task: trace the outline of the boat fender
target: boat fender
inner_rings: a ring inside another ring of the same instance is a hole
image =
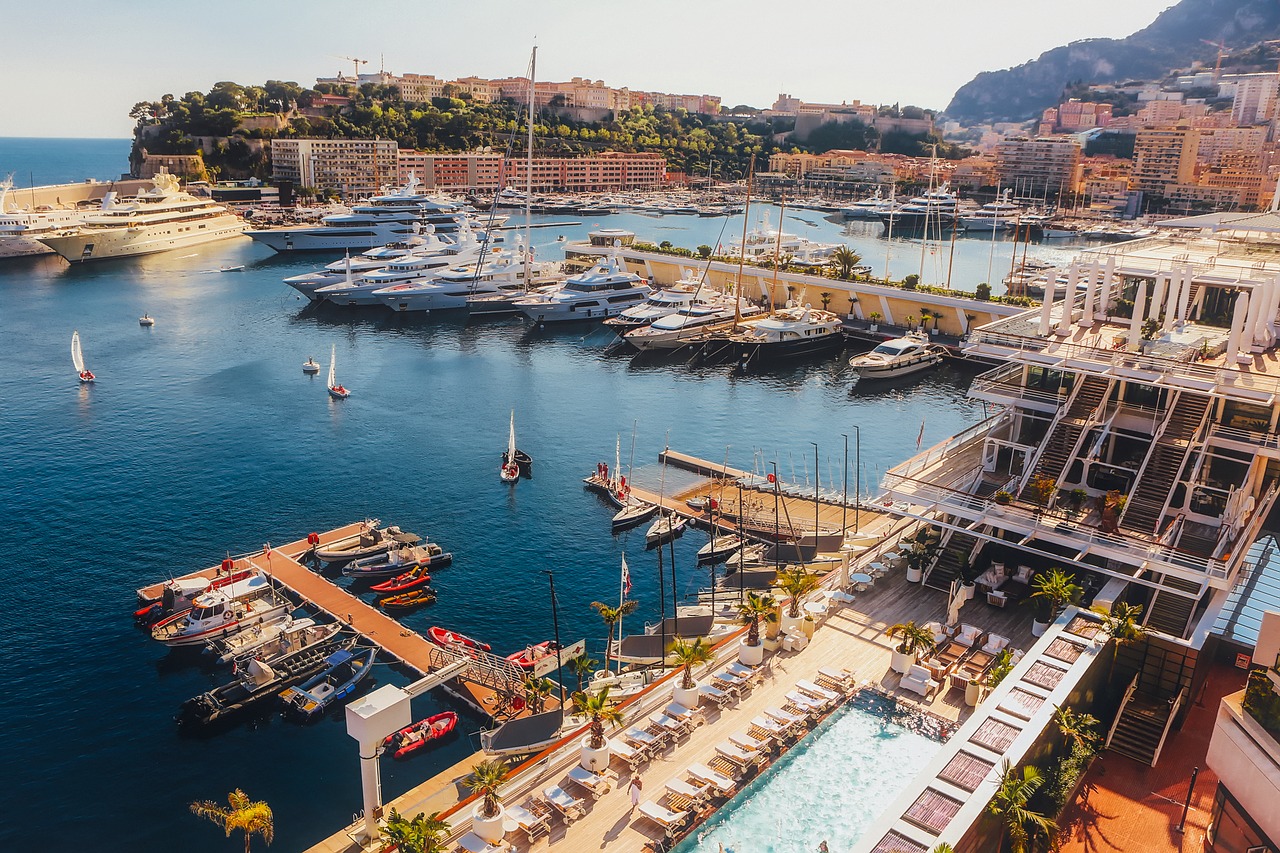
[[[232,619],[234,615],[231,611],[225,611],[224,614],[224,620],[228,621]]]
[[[307,539],[307,543],[314,546],[320,544],[320,539],[319,534],[315,532],[308,533]]]
[[[226,559],[222,561],[221,568],[225,571],[229,573],[234,570],[234,561],[230,559]]]

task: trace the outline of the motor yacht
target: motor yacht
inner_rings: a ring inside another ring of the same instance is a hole
[[[455,264],[431,276],[374,290],[372,297],[398,312],[449,310],[467,308],[468,298],[498,293],[502,285],[508,284],[524,292],[525,266],[521,248],[517,246],[515,251],[494,250],[467,263]],[[369,278],[392,275],[389,267],[381,274],[371,274]]]
[[[747,328],[731,337],[739,367],[744,369],[839,349],[844,343],[842,322],[834,313],[805,305],[786,308],[747,324]]]
[[[624,337],[627,342],[641,351],[675,349],[707,334],[730,329],[734,323],[756,319],[765,312],[762,307],[750,303],[745,299],[739,297],[736,312],[732,296],[717,294],[716,298],[701,299],[653,322],[646,327],[629,330]]]
[[[945,348],[932,343],[925,336],[912,333],[905,336],[885,341],[869,352],[855,356],[848,361],[861,379],[893,378],[912,374],[940,364],[946,353]]]
[[[881,189],[877,188],[873,195],[841,208],[840,212],[846,219],[867,220],[876,220],[882,212],[887,213],[892,202],[883,197]]]
[[[312,300],[316,300],[315,292],[321,288],[346,281],[349,272],[352,278],[359,278],[368,273],[383,269],[392,261],[404,258],[412,254],[430,251],[450,244],[449,240],[434,236],[433,231],[415,236],[406,241],[392,243],[365,251],[354,257],[347,255],[315,271],[286,278],[284,282]]]
[[[949,184],[943,183],[939,188],[929,190],[922,195],[913,198],[894,209],[878,212],[879,219],[888,226],[891,220],[895,230],[921,231],[929,227],[936,229],[950,228],[955,222],[959,200],[949,189]]]
[[[7,200],[14,182],[10,177],[0,182],[0,259],[53,253],[52,249],[38,238],[81,224],[89,210],[84,207],[53,207],[46,204],[20,210]]]
[[[1009,200],[1011,190],[1005,189],[998,200],[983,205],[977,210],[959,217],[966,232],[995,232],[1010,230],[1019,218],[1021,207]]]
[[[644,302],[653,291],[639,276],[627,271],[621,257],[615,254],[602,258],[588,271],[569,277],[559,285],[544,289],[514,303],[521,312],[537,323],[558,322],[581,320],[603,320],[619,314],[627,308]]]
[[[317,299],[325,299],[337,305],[352,306],[369,306],[385,304],[384,297],[377,292],[401,285],[418,285],[430,282],[451,267],[464,266],[480,259],[483,254],[493,250],[487,247],[487,238],[466,228],[460,234],[457,242],[445,242],[437,246],[417,251],[389,263],[380,270],[369,272],[357,279],[323,287],[314,292]]]
[[[657,320],[672,314],[694,303],[702,282],[691,270],[685,269],[683,277],[669,287],[662,288],[652,293],[643,303],[628,308],[618,315],[605,321],[606,325],[613,326],[622,333],[628,330],[644,327]]]

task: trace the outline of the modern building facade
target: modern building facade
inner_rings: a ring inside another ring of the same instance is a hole
[[[292,181],[296,186],[336,192],[345,198],[375,194],[398,178],[398,147],[395,140],[373,139],[340,139],[276,138],[271,142],[272,176],[274,181]]]
[[[1041,137],[1035,138],[1015,137],[1002,140],[995,148],[996,175],[1000,185],[1014,190],[1021,197],[1074,191],[1080,179],[1081,145],[1074,137]]]
[[[1135,141],[1134,162],[1131,178],[1131,188],[1165,197],[1175,184],[1194,184],[1199,130],[1184,124],[1174,127],[1144,129],[1138,133]]]
[[[605,152],[596,156],[577,158],[534,158],[532,172],[532,188],[537,192],[628,190],[658,188],[666,181],[666,159],[657,153],[635,153]],[[446,154],[404,150],[399,153],[399,180],[403,185],[412,171],[426,190],[473,191],[492,191],[504,186],[522,189],[526,186],[527,163],[524,158],[505,159],[503,155],[490,153]]]

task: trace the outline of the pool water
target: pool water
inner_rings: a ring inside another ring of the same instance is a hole
[[[676,847],[674,853],[763,853],[811,853],[825,840],[831,851],[848,850],[903,788],[942,747],[938,741],[909,727],[891,714],[892,701],[875,697],[869,702],[861,698],[839,710],[756,779]]]

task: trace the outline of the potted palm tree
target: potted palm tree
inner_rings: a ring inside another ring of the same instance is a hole
[[[870,321],[869,330],[871,332],[878,332],[878,324],[883,315],[879,312],[873,311],[868,314],[868,320]]]
[[[930,652],[934,646],[933,634],[925,628],[912,621],[891,626],[886,632],[886,637],[900,639],[891,656],[891,667],[894,671],[905,674],[917,662],[920,652]]]
[[[1147,628],[1138,621],[1143,609],[1142,605],[1134,605],[1118,600],[1108,609],[1097,605],[1092,610],[1103,617],[1103,628],[1115,643],[1108,674],[1108,684],[1113,678],[1119,647],[1143,640],[1147,635]]]
[[[1067,605],[1078,602],[1084,591],[1075,581],[1074,575],[1068,574],[1058,567],[1054,567],[1049,572],[1037,574],[1032,581],[1033,590],[1030,599],[1036,609],[1036,614],[1032,629],[1034,636],[1041,636]]]
[[[676,664],[682,667],[682,678],[674,690],[673,698],[676,703],[688,708],[696,708],[699,703],[699,690],[692,673],[693,667],[711,662],[715,655],[711,646],[699,637],[690,642],[679,638],[673,644],[669,652]]]
[[[580,764],[583,768],[593,772],[601,771],[608,766],[611,753],[608,741],[604,735],[604,727],[607,723],[618,727],[623,721],[623,713],[611,704],[608,695],[610,688],[606,687],[593,694],[580,691],[574,693],[571,698],[575,713],[586,716],[590,723],[590,734],[583,744],[581,751]]]
[[[243,791],[237,788],[227,796],[228,805],[224,806],[212,801],[201,801],[190,803],[189,808],[193,814],[207,819],[224,829],[228,838],[236,830],[243,832],[245,853],[249,853],[252,835],[261,835],[268,846],[272,842],[274,834],[273,814],[269,805],[262,801],[251,801]]]
[[[778,622],[777,606],[771,596],[763,596],[751,590],[739,606],[740,621],[748,627],[748,635],[740,640],[739,649],[739,659],[744,665],[757,666],[762,663],[764,651],[760,636],[760,622]]]
[[[819,577],[806,571],[802,566],[782,571],[778,576],[777,587],[791,597],[780,623],[780,627],[783,632],[792,633],[798,628],[804,617],[801,607],[804,597],[822,584]]]
[[[472,821],[472,832],[489,844],[500,844],[505,834],[504,824],[505,812],[501,805],[499,790],[505,781],[507,770],[506,761],[495,759],[483,761],[474,766],[471,774],[465,783],[470,790],[481,797],[473,812]]]
[[[577,690],[582,692],[584,678],[591,675],[599,661],[591,657],[585,651],[582,654],[573,658],[568,661],[569,668],[576,678],[577,682]]]
[[[987,806],[987,811],[1001,820],[1001,836],[999,849],[1003,850],[1005,834],[1009,837],[1014,853],[1026,853],[1035,839],[1048,836],[1056,830],[1056,824],[1044,815],[1029,809],[1027,804],[1031,797],[1043,784],[1043,778],[1037,768],[1028,764],[1020,773],[1013,769],[1009,760],[1005,759],[1001,768],[1001,776],[998,788]]]
[[[393,808],[384,828],[385,836],[399,853],[445,853],[447,847],[443,840],[450,831],[450,823],[440,819],[438,811],[428,816],[421,812],[410,821]]]

